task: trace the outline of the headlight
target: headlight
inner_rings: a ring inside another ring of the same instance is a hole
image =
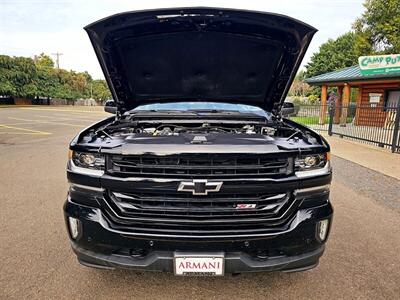
[[[103,170],[105,165],[105,161],[104,156],[98,153],[94,153],[82,152],[73,151],[72,156],[72,160],[75,166],[83,168],[87,168],[97,170]]]
[[[327,153],[317,154],[304,155],[300,156],[295,159],[295,175],[300,178],[308,177],[325,175],[331,172],[330,162],[330,154],[328,151]]]
[[[295,161],[295,171],[305,171],[315,169],[322,168],[326,165],[329,156],[327,152],[322,154],[317,154],[305,155],[297,157]]]

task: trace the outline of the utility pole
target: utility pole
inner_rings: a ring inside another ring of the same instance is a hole
[[[52,55],[56,56],[56,66],[59,70],[59,59],[62,54],[63,56],[63,53],[57,52],[56,53],[52,53]]]

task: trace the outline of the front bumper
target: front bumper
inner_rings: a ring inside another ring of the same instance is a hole
[[[226,239],[204,239],[200,240],[181,238],[169,238],[137,236],[133,233],[117,232],[108,227],[102,216],[101,209],[78,204],[68,198],[64,207],[66,221],[69,216],[79,219],[81,232],[76,240],[71,240],[72,247],[80,263],[87,266],[103,268],[125,268],[137,270],[173,272],[174,252],[180,252],[201,253],[224,252],[225,260],[225,273],[236,273],[266,271],[301,271],[315,267],[324,251],[324,243],[317,242],[316,233],[316,225],[319,220],[329,219],[331,225],[333,210],[330,202],[316,207],[299,209],[289,230],[256,237],[241,237]]]
[[[224,258],[225,262],[225,273],[233,273],[256,272],[264,271],[267,272],[276,271],[291,272],[308,270],[317,266],[326,246],[322,245],[318,248],[309,252],[293,256],[275,257],[262,260],[256,259],[245,253],[226,253]],[[174,252],[162,251],[154,251],[144,257],[137,259],[127,256],[108,254],[103,254],[88,250],[81,247],[72,241],[72,248],[81,264],[90,267],[109,269],[120,268],[131,269],[141,271],[156,271],[173,272]]]

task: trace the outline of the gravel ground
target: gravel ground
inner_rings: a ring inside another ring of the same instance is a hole
[[[400,212],[400,181],[394,178],[384,175],[347,160],[341,158],[335,157],[332,163],[334,170],[334,181],[343,184],[353,190],[357,191],[362,195],[374,200],[381,204],[399,212]],[[392,155],[398,155],[397,153]]]
[[[70,248],[62,213],[62,208],[68,185],[66,181],[65,170],[68,143],[79,130],[91,122],[105,116],[99,112],[66,111],[59,110],[0,109],[0,123],[9,127],[0,127],[0,258],[0,299],[267,299],[400,299],[400,234],[399,190],[400,182],[336,157],[332,157],[335,170],[331,196],[335,211],[333,227],[326,251],[318,267],[310,271],[290,274],[273,273],[251,274],[218,278],[183,278],[161,273],[139,273],[123,270],[106,271],[87,268],[80,266]]]

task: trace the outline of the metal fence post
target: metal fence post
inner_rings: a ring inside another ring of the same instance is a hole
[[[331,105],[333,104],[331,102],[328,109],[329,109],[329,117],[328,134],[330,136],[332,136],[333,133],[332,132],[334,116],[335,116],[335,105]]]
[[[399,102],[396,109],[396,114],[395,121],[394,125],[392,142],[391,149],[392,153],[394,153],[395,152],[398,145],[399,134],[400,112],[400,102]]]

